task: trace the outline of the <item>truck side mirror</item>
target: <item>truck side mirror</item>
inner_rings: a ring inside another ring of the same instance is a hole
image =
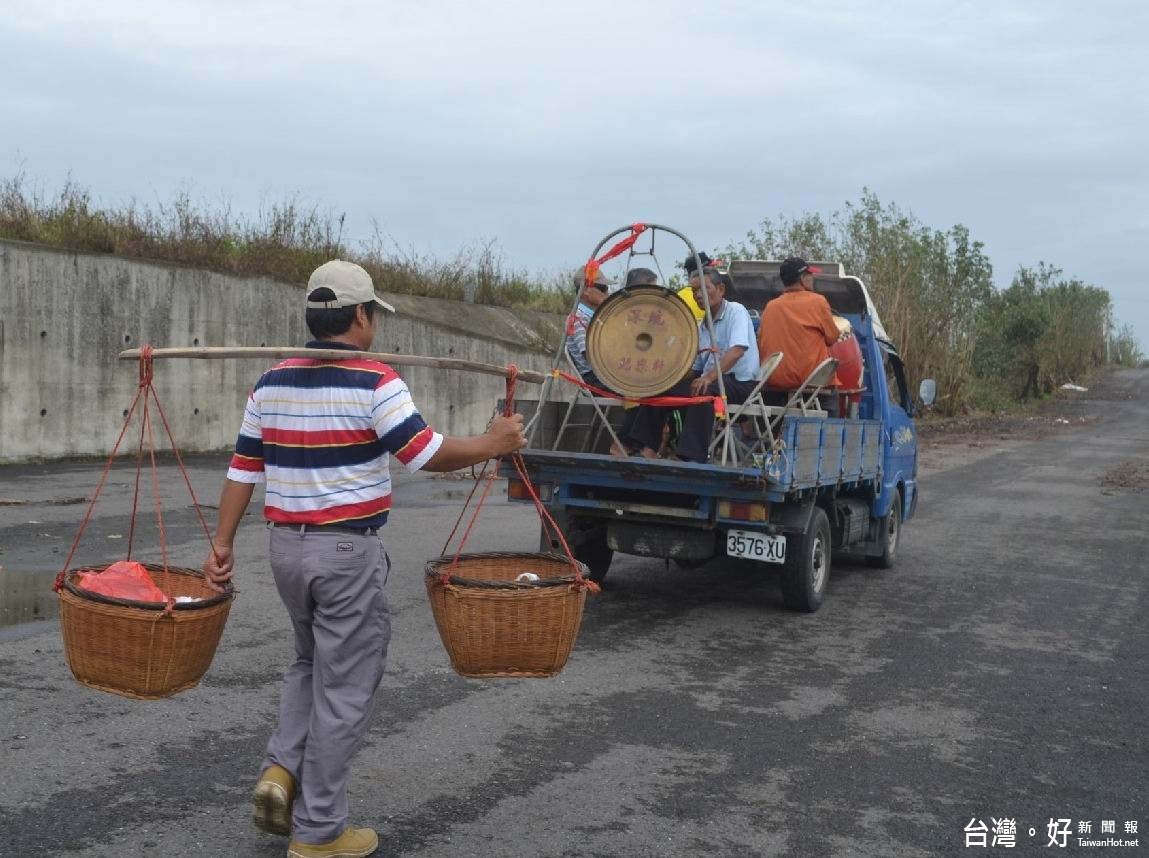
[[[937,390],[936,381],[933,379],[925,379],[921,381],[919,388],[919,401],[926,407],[933,405],[936,400]]]

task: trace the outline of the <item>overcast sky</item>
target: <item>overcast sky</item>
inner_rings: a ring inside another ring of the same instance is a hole
[[[1046,261],[1111,292],[1118,321],[1133,324],[1143,348],[1149,347],[1149,299],[1144,273],[1149,234],[1149,3],[1059,0],[860,2],[474,2],[119,0],[0,0],[0,73],[6,85],[0,120],[0,175],[19,172],[50,193],[70,174],[104,204],[169,202],[183,187],[209,206],[226,200],[239,212],[294,195],[347,217],[347,235],[367,238],[374,218],[401,247],[445,257],[471,243],[495,239],[508,267],[549,274],[583,262],[604,232],[637,220],[667,224],[687,234],[700,249],[720,249],[769,216],[832,212],[870,189],[935,229],[963,223],[985,244],[1001,288],[1020,265]]]

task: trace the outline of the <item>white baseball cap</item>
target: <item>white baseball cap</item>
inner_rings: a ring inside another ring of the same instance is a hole
[[[341,260],[332,260],[318,267],[310,276],[307,287],[309,299],[306,304],[308,309],[332,309],[356,306],[373,301],[390,312],[396,312],[393,306],[379,298],[375,293],[372,279],[366,270],[357,264]],[[310,301],[310,295],[318,288],[328,288],[335,294],[334,300],[322,301]]]
[[[607,288],[618,283],[615,279],[608,277],[600,268],[596,272],[594,280],[590,285],[602,288],[602,291],[607,291]],[[586,266],[582,266],[574,271],[573,278],[576,288],[580,289],[588,285],[586,282]]]

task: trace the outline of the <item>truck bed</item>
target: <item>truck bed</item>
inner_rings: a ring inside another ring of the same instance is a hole
[[[522,454],[534,481],[681,493],[686,485],[694,494],[735,499],[782,501],[789,495],[828,486],[844,487],[880,479],[882,421],[793,415],[785,418],[779,434],[784,444],[779,454],[755,467],[738,467],[630,457],[625,459],[597,453],[542,449],[546,442],[545,434]]]

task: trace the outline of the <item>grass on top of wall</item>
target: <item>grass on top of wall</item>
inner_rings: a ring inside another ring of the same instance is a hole
[[[68,249],[168,261],[243,276],[263,276],[303,287],[314,268],[333,257],[354,261],[370,272],[378,291],[463,300],[469,285],[473,288],[475,303],[562,313],[569,311],[573,297],[561,277],[545,283],[506,266],[493,241],[468,246],[446,260],[401,250],[375,227],[373,239],[354,249],[342,239],[344,217],[292,198],[265,206],[254,219],[233,213],[226,202],[215,208],[196,203],[185,190],[170,203],[151,208],[133,201],[114,209],[96,204],[87,190],[69,178],[58,193],[50,196],[30,187],[22,174],[0,181],[0,237]]]

